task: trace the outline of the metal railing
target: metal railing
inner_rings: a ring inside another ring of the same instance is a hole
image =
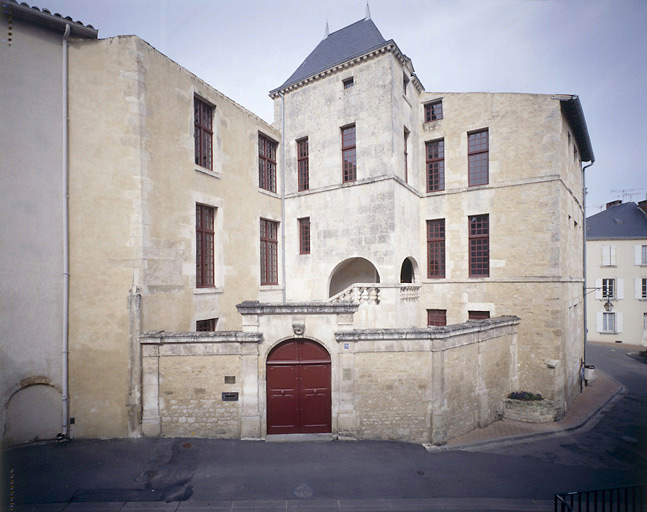
[[[586,491],[580,491],[564,493],[559,493],[554,495],[554,512],[647,512],[647,484],[642,485],[612,488]]]

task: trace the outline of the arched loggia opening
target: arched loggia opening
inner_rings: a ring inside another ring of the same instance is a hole
[[[400,283],[415,283],[415,272],[414,263],[410,257],[404,259],[401,267],[400,278]]]
[[[353,257],[345,260],[338,264],[333,270],[331,274],[329,288],[329,297],[332,297],[345,289],[349,286],[355,283],[380,283],[380,277],[376,267],[367,259],[360,257]]]

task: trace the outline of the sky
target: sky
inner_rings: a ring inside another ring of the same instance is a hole
[[[417,74],[428,92],[512,92],[578,95],[584,110],[596,162],[587,172],[587,216],[600,212],[610,200],[639,201],[647,198],[647,166],[637,150],[647,142],[647,0],[369,0],[371,18],[386,39],[394,39],[401,50],[411,58]],[[367,0],[181,0],[27,0],[31,4],[97,27],[100,38],[135,34],[221,92],[267,121],[273,122],[273,103],[267,93],[284,82],[323,38],[327,21],[331,33],[365,17]]]

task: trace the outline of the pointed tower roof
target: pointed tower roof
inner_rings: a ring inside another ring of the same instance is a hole
[[[365,18],[344,28],[329,34],[310,54],[290,77],[279,87],[270,92],[271,97],[279,91],[299,82],[304,79],[330,68],[393,42],[385,40],[380,32],[371,19]]]

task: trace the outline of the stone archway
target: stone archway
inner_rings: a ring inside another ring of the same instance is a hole
[[[342,261],[334,268],[331,274],[329,284],[329,297],[332,297],[345,289],[349,286],[355,283],[380,283],[380,277],[376,267],[373,263],[366,259],[361,257],[353,257]]]
[[[267,394],[267,434],[331,433],[331,360],[330,355],[323,346],[311,340],[296,338],[281,343],[269,353],[266,364]]]

